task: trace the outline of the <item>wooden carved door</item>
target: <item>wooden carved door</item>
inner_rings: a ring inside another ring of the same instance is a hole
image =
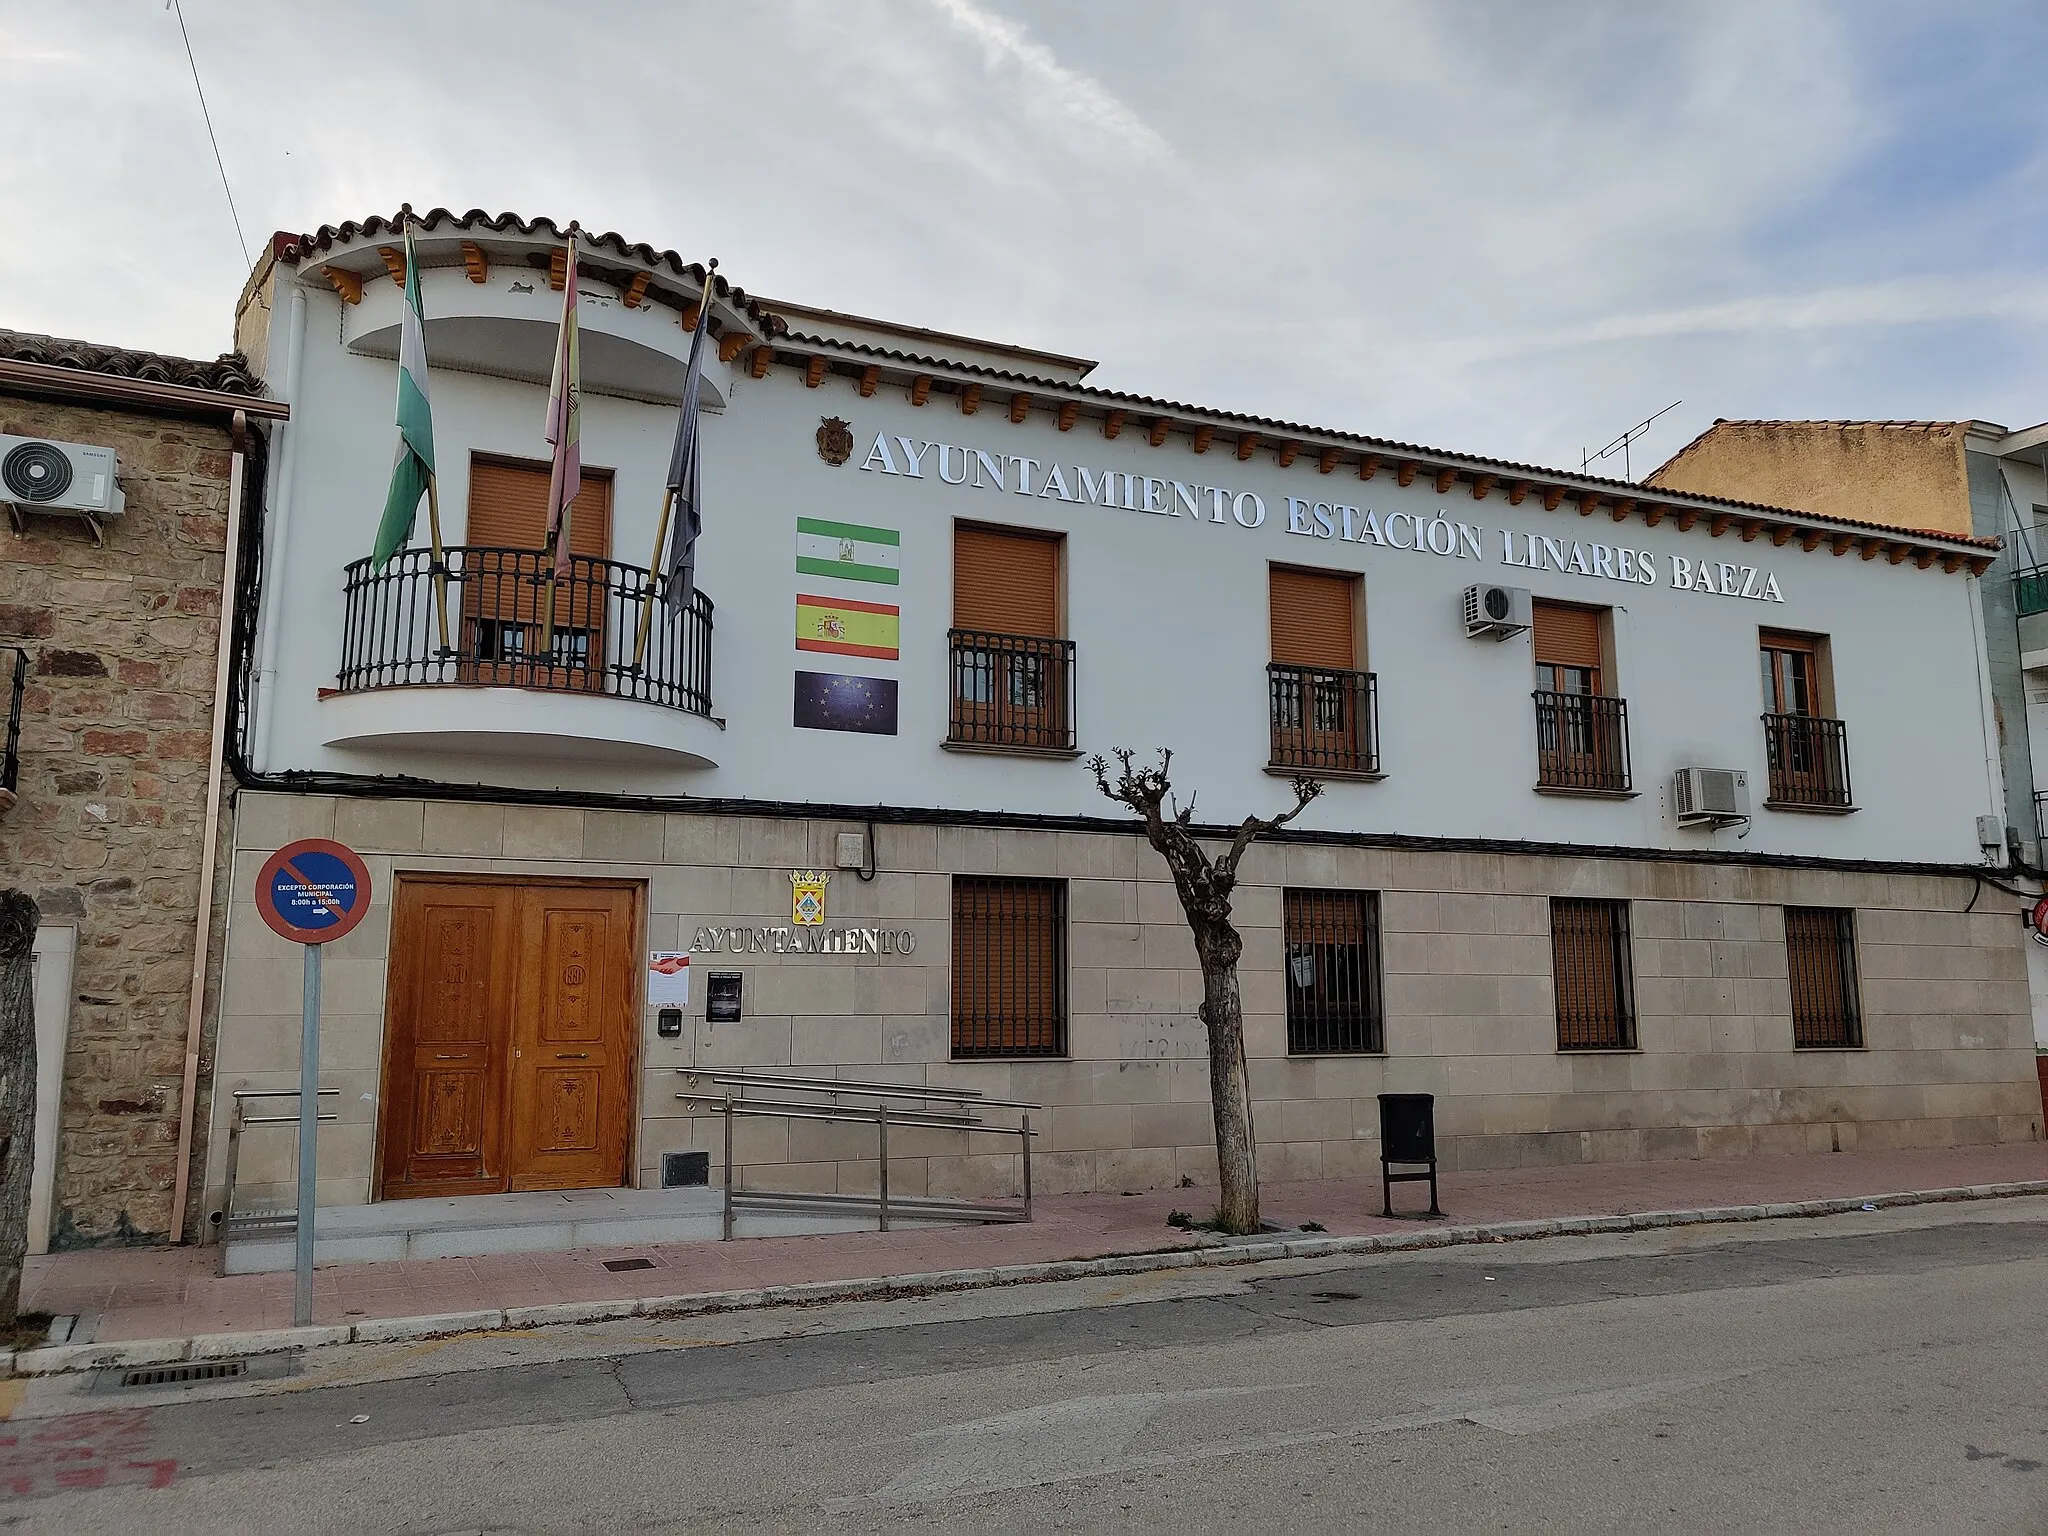
[[[630,1127],[634,892],[620,887],[539,886],[526,891],[522,914],[522,952],[511,1064],[510,1187],[516,1190],[592,1187],[622,1183]]]
[[[400,881],[396,889],[391,985],[382,1100],[382,1194],[386,1197],[494,1192],[503,1189],[503,1111],[509,1050],[506,1026],[513,1004],[513,979],[519,948],[519,890],[511,886]]]
[[[402,879],[397,883],[380,1134],[382,1199],[626,1184],[634,1074],[637,892],[631,886]]]

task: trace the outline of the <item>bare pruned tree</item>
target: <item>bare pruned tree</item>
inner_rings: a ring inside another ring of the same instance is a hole
[[[1237,966],[1244,944],[1231,918],[1231,901],[1241,857],[1256,839],[1291,821],[1323,791],[1312,777],[1294,778],[1295,805],[1273,818],[1246,817],[1230,838],[1228,849],[1212,857],[1201,845],[1194,830],[1195,795],[1191,793],[1185,806],[1175,803],[1170,780],[1171,750],[1160,748],[1156,767],[1134,767],[1132,750],[1120,748],[1113,752],[1121,768],[1113,779],[1109,762],[1097,754],[1088,764],[1102,793],[1138,814],[1151,844],[1168,863],[1193,938],[1204,979],[1204,1000],[1199,1011],[1209,1044],[1212,1104],[1221,1191],[1218,1221],[1230,1233],[1258,1232],[1261,1223],[1254,1137]]]
[[[0,1333],[11,1338],[16,1320],[28,1239],[37,1070],[32,978],[34,941],[39,920],[39,907],[24,891],[0,889]]]

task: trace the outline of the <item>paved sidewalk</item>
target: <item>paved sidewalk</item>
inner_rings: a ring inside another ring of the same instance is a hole
[[[315,1322],[330,1325],[568,1303],[632,1300],[1153,1252],[1214,1242],[1164,1225],[1172,1208],[1204,1216],[1213,1208],[1214,1190],[1196,1189],[1043,1198],[1030,1225],[868,1232],[328,1267],[315,1272]],[[1569,1167],[1444,1175],[1440,1202],[1449,1219],[1461,1226],[1562,1217],[1607,1216],[1844,1198],[2048,1179],[2048,1144],[2030,1143],[2000,1147]],[[28,1260],[22,1310],[80,1317],[75,1343],[107,1343],[289,1327],[292,1319],[292,1275],[217,1276],[214,1248],[90,1250]],[[1294,1232],[1312,1220],[1337,1237],[1418,1231],[1416,1223],[1381,1219],[1379,1184],[1374,1180],[1268,1184],[1262,1193],[1266,1219]],[[1422,1185],[1396,1186],[1396,1208],[1415,1208],[1426,1198]],[[604,1261],[647,1258],[654,1266],[612,1273]]]

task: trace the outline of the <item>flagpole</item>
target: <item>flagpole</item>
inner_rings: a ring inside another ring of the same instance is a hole
[[[550,511],[559,514],[547,544],[548,567],[545,581],[542,650],[543,663],[552,671],[556,588],[562,548],[569,535],[571,506],[581,484],[572,489],[560,484],[555,492],[558,497],[566,493],[569,499]],[[564,282],[564,317],[558,337],[558,364],[563,367],[562,383],[564,404],[563,434],[567,435],[571,393],[579,382],[568,378],[565,359],[560,352],[567,327],[574,322],[574,310],[570,306],[577,292],[576,277],[578,223],[573,221],[567,233],[567,249]],[[559,484],[562,443],[553,444],[556,463],[555,479]]]
[[[430,572],[433,578],[441,655],[445,657],[451,653],[449,626],[447,610],[447,572],[438,507],[437,474],[430,471],[427,477],[427,494],[429,513],[431,555]],[[410,239],[415,222],[408,204],[405,211],[404,231],[408,261],[415,259],[416,254]]]
[[[437,475],[430,473],[427,480],[431,550],[430,570],[433,576],[439,631],[440,650],[443,658],[451,654],[449,623],[447,608],[447,571],[438,510]]]
[[[633,666],[636,671],[643,666],[661,568],[662,556],[668,537],[676,488],[670,486],[665,491],[649,568],[649,574],[637,631]],[[715,291],[717,261],[714,257],[707,264],[695,327],[701,331],[711,322],[710,310]],[[693,349],[700,343],[693,337]],[[687,410],[689,402],[685,401],[682,406]]]
[[[661,556],[667,537],[675,495],[674,487],[665,490],[639,618],[633,664],[635,672],[643,666],[650,630]],[[705,323],[700,315],[699,324]]]

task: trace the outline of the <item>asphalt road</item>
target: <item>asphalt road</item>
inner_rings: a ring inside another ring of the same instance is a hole
[[[2048,1201],[2015,1201],[1852,1217],[1133,1277],[931,1299],[318,1352],[293,1378],[150,1395],[74,1379],[38,1384],[17,1400],[0,1442],[0,1523],[24,1530],[470,1531],[876,1529],[910,1523],[945,1529],[2048,1530]]]

